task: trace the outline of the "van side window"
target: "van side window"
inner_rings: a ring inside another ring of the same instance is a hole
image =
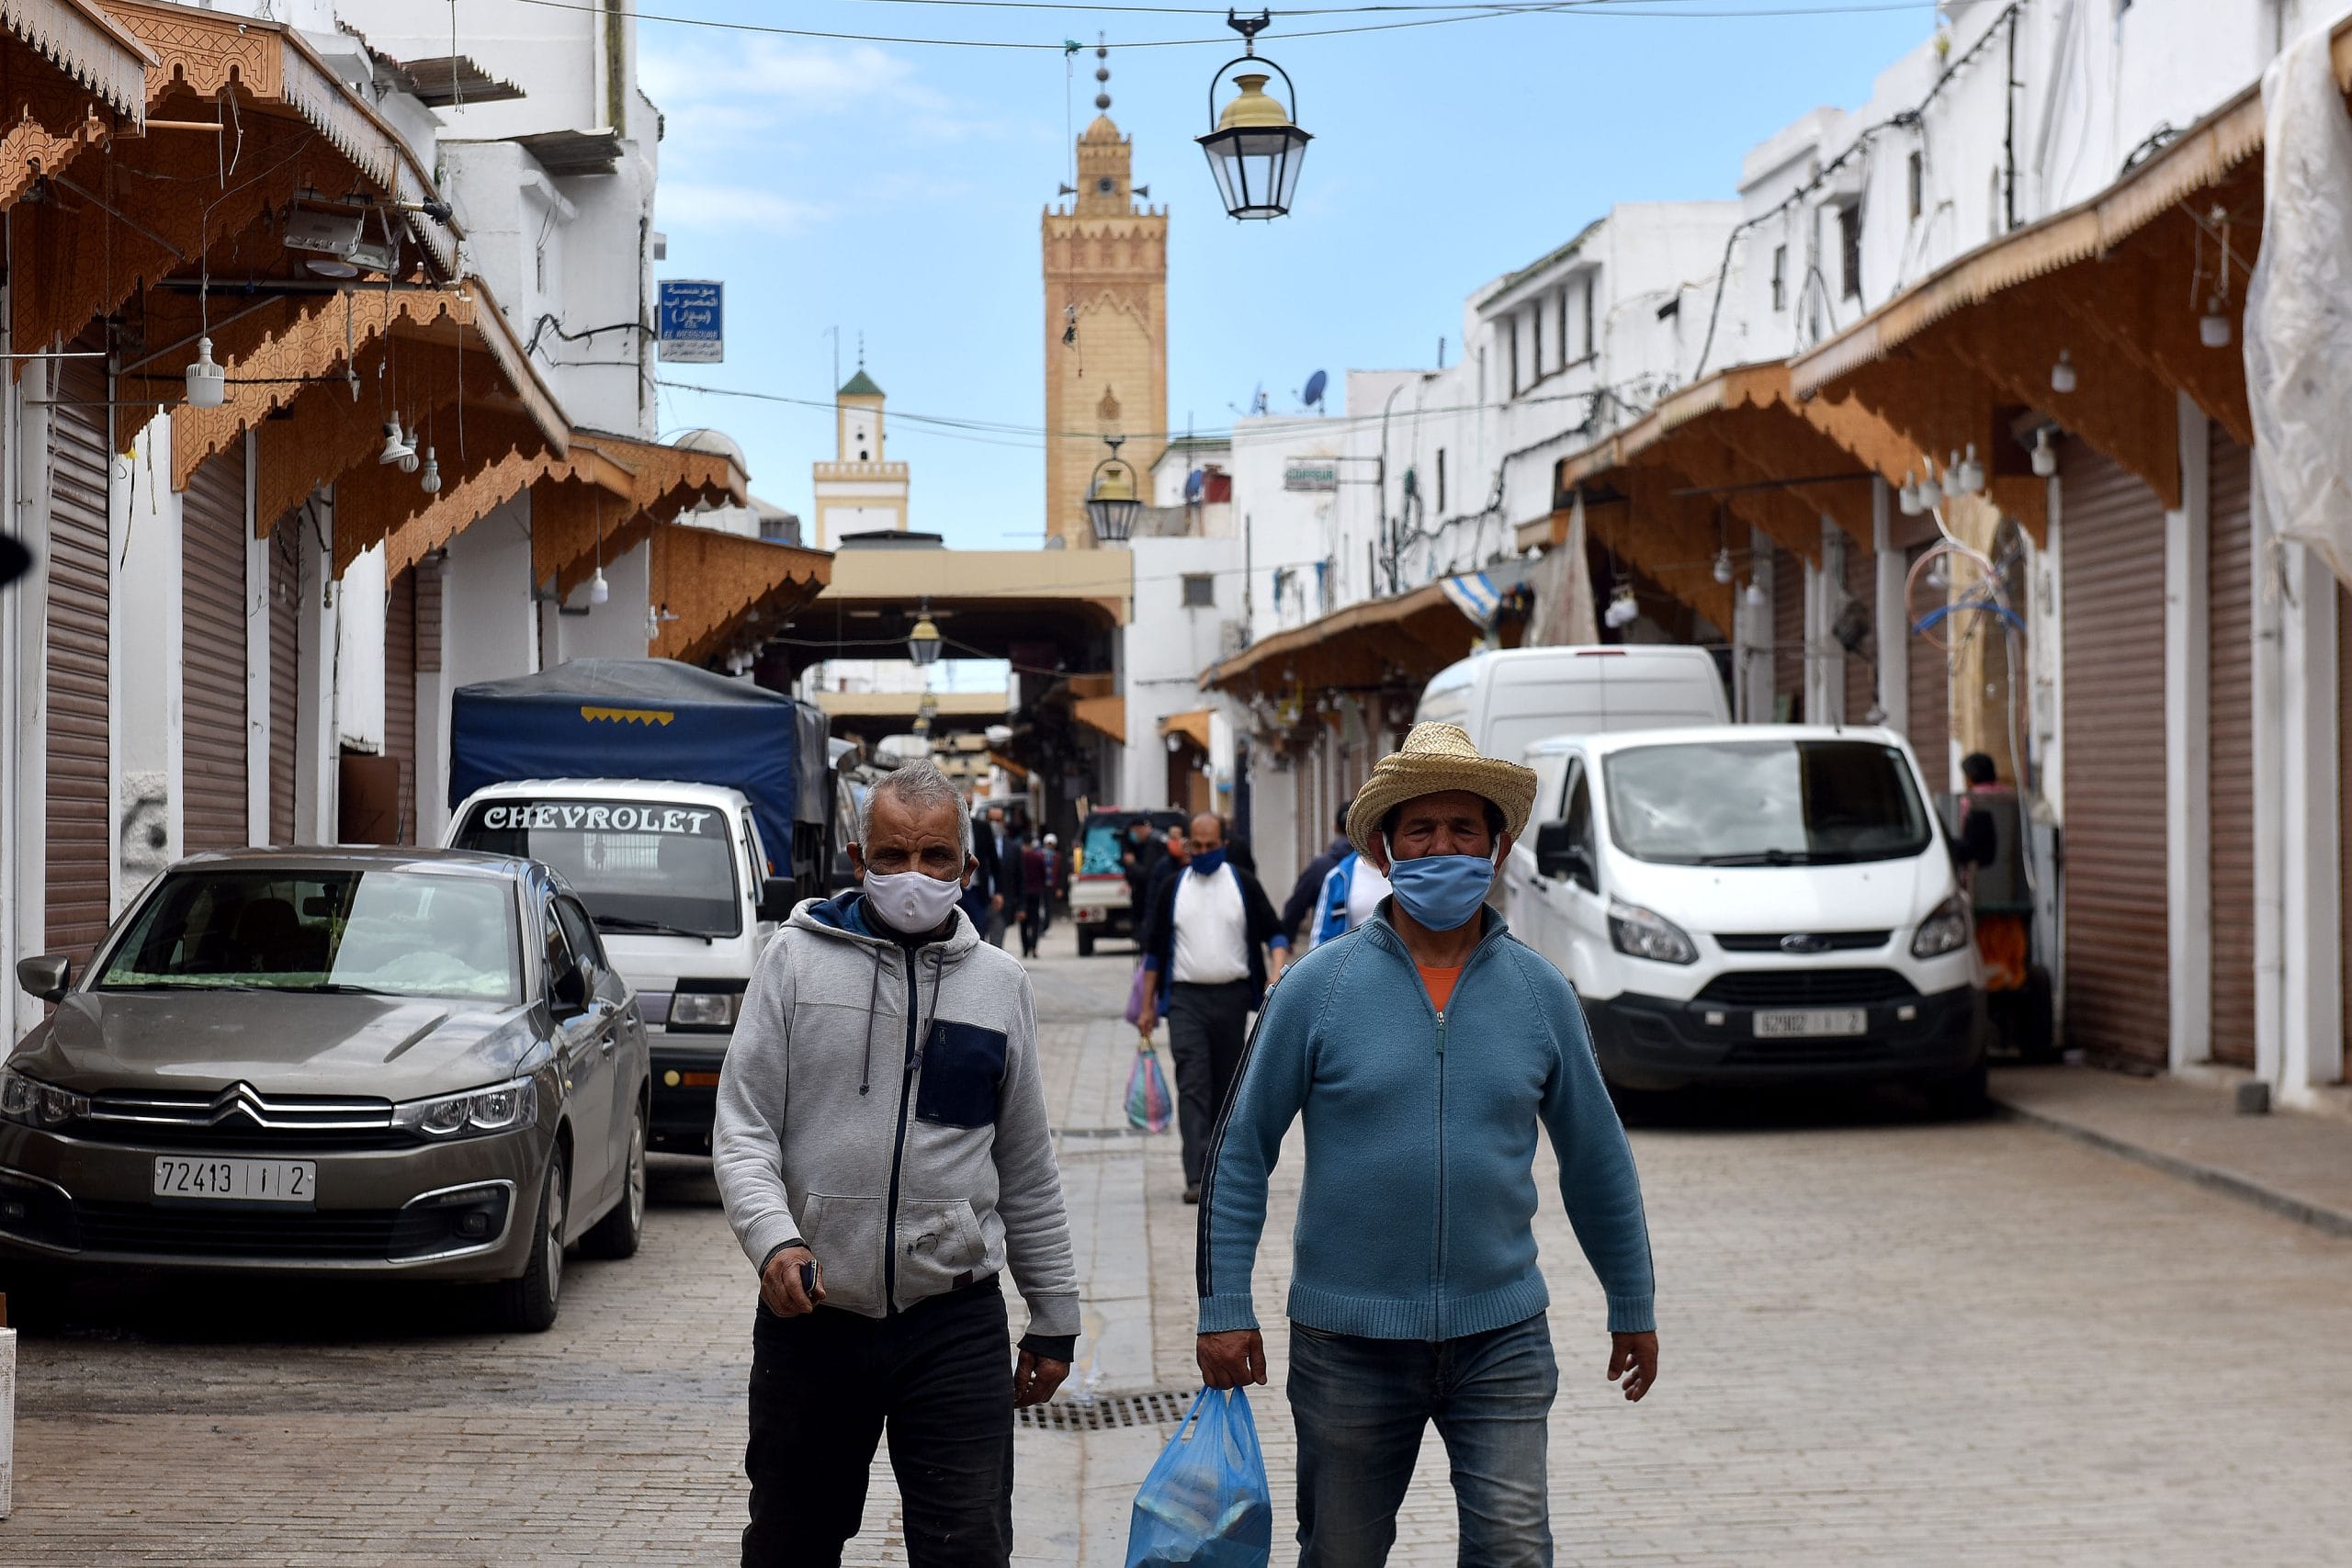
[[[1571,760],[1568,773],[1566,807],[1564,818],[1572,840],[1584,852],[1588,865],[1597,870],[1599,863],[1588,774],[1581,760]],[[1595,874],[1577,877],[1577,881],[1589,891],[1599,891]]]

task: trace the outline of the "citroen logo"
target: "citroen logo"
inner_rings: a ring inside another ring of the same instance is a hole
[[[1828,938],[1812,933],[1792,933],[1781,937],[1779,943],[1781,950],[1792,955],[1810,955],[1830,951],[1832,944]]]
[[[240,1116],[257,1125],[262,1124],[266,1106],[249,1084],[240,1081],[221,1092],[212,1102],[210,1122],[218,1124]]]

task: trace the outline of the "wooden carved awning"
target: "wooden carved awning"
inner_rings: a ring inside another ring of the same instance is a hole
[[[115,134],[136,135],[144,120],[146,74],[154,56],[97,8],[80,0],[0,0],[0,210],[12,207],[40,175],[59,172],[75,160],[85,147],[102,144]]]
[[[651,597],[662,619],[650,655],[700,664],[756,649],[792,610],[812,600],[830,581],[833,558],[827,552],[778,544],[712,529],[661,521],[652,526]]]
[[[573,449],[594,452],[628,479],[616,507],[582,488],[553,498],[545,554],[541,549],[537,497],[535,493],[535,574],[543,584],[552,580],[556,592],[565,597],[587,579],[599,560],[610,561],[650,538],[658,525],[673,522],[684,513],[707,506],[748,504],[748,478],[730,455],[654,443],[588,429],[573,432]]]
[[[1202,671],[1198,685],[1243,696],[1258,691],[1272,695],[1298,689],[1368,690],[1403,685],[1417,689],[1441,669],[1468,655],[1483,635],[1437,581],[1403,594],[1352,604],[1296,627],[1276,633]],[[1506,642],[1521,621],[1502,621]]]

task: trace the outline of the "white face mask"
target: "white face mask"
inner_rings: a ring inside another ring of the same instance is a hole
[[[878,916],[894,930],[910,935],[931,931],[945,919],[960,899],[962,889],[959,882],[941,880],[916,870],[884,874],[868,871],[864,875],[863,886]]]

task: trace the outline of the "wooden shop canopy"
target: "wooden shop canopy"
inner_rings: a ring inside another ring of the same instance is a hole
[[[831,554],[673,522],[658,522],[651,527],[651,594],[662,618],[650,655],[700,664],[756,648],[791,611],[813,599],[831,579]]]
[[[70,161],[62,145],[13,146],[0,182],[38,175],[38,197],[13,209],[12,328],[20,346],[44,345],[76,334],[96,317],[112,318],[109,348],[126,377],[121,400],[177,402],[174,383],[207,331],[224,367],[294,316],[329,307],[336,286],[315,276],[286,245],[280,218],[300,198],[363,218],[366,240],[390,252],[392,277],[446,280],[455,274],[458,231],[424,209],[440,205],[424,166],[406,142],[288,26],[223,12],[112,0],[104,15],[141,51],[141,114],[82,139]]]
[[[1210,666],[1199,678],[1199,686],[1245,696],[1257,692],[1276,694],[1298,688],[1362,690],[1404,685],[1418,687],[1442,668],[1470,654],[1483,636],[1437,581],[1403,594],[1353,604],[1257,642],[1244,651]],[[1507,643],[1520,621],[1503,622]]]
[[[551,580],[558,596],[567,596],[591,575],[599,561],[610,561],[650,538],[657,525],[674,522],[684,513],[707,507],[748,505],[748,479],[732,456],[589,430],[574,430],[571,450],[599,458],[606,473],[626,478],[621,489],[608,484],[537,485],[533,491],[534,575],[543,584]]]
[[[1161,736],[1177,735],[1184,737],[1204,752],[1211,750],[1211,710],[1200,709],[1170,715],[1160,719],[1158,728]]]
[[[86,147],[102,143],[115,134],[138,135],[145,118],[147,73],[156,57],[96,6],[79,0],[0,0],[0,210],[12,206],[39,177],[62,170]]]
[[[2239,330],[2219,349],[2199,341],[2198,272],[2208,293],[2220,271],[2222,233],[2233,254],[2227,293],[2233,329],[2262,231],[2265,119],[2258,85],[2243,92],[2094,197],[1962,256],[1791,364],[1792,390],[1811,403],[1865,410],[1902,432],[1909,446],[1939,457],[1973,442],[1986,464],[1995,500],[2041,536],[2045,486],[2033,477],[2016,432],[2041,421],[2053,423],[2139,476],[2168,508],[2181,500],[2177,395],[2185,394],[2242,445],[2253,445]],[[2352,18],[2333,31],[2333,60],[2338,88],[2352,88]],[[2075,390],[2055,391],[2051,373],[2062,352],[2075,370]]]

